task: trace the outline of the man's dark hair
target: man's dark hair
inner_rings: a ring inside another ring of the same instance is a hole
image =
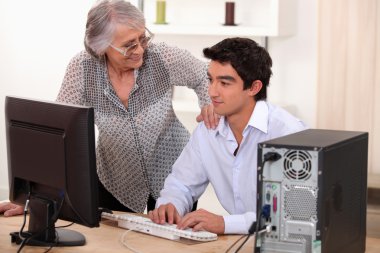
[[[262,82],[263,86],[259,93],[255,94],[255,101],[267,99],[267,86],[269,85],[269,81],[272,74],[271,68],[272,64],[272,60],[266,49],[260,46],[253,40],[245,38],[227,38],[211,47],[203,49],[203,53],[206,58],[222,63],[230,63],[244,82],[243,90],[247,89],[251,87],[254,81],[259,80]]]

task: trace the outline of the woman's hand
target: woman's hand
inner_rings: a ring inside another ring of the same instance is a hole
[[[215,129],[217,126],[219,122],[220,116],[215,113],[214,112],[214,108],[212,104],[211,104],[204,106],[201,110],[201,114],[196,117],[197,122],[205,121],[204,122],[205,124],[208,129],[213,128],[211,129]]]
[[[17,205],[10,202],[2,202],[4,203],[0,203],[0,213],[3,213],[5,217],[13,216],[18,215],[22,215],[24,211],[24,207],[22,206]]]

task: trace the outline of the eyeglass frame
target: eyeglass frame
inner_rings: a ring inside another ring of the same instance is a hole
[[[145,31],[148,32],[148,36],[144,36],[146,37],[143,39],[147,41],[143,42],[147,44],[143,46],[143,45],[140,39],[141,38],[138,38],[138,42],[126,47],[120,48],[115,46],[110,43],[109,46],[121,54],[125,57],[128,57],[133,54],[136,49],[138,48],[138,45],[139,43],[142,48],[146,49],[147,47],[153,39],[154,38],[154,34],[147,28],[145,26]]]

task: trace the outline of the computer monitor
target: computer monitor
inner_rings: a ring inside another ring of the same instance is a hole
[[[55,227],[55,222],[60,219],[77,223],[89,227],[98,227],[100,218],[98,210],[98,179],[96,170],[94,120],[94,113],[93,108],[84,106],[72,105],[54,102],[49,102],[8,96],[5,100],[5,118],[8,162],[10,201],[24,206],[28,201],[29,221],[28,231],[21,238],[29,237],[27,245],[52,246],[76,246],[85,244],[85,239],[83,235],[75,231]]]

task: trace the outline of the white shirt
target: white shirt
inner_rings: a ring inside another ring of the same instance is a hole
[[[214,130],[206,128],[204,124],[200,123],[191,136],[190,140],[173,166],[172,172],[165,181],[164,189],[160,193],[160,197],[157,201],[156,207],[168,203],[174,204],[181,216],[190,211],[194,201],[198,200],[205,190],[208,184],[211,183],[221,204],[230,215],[224,216],[225,228],[225,234],[247,234],[252,222],[256,220],[257,148],[258,143],[306,129],[301,121],[282,109],[272,105],[265,101],[258,101],[248,123],[243,132],[243,138],[236,156],[233,156],[238,144],[225,118],[221,118],[218,127]]]

